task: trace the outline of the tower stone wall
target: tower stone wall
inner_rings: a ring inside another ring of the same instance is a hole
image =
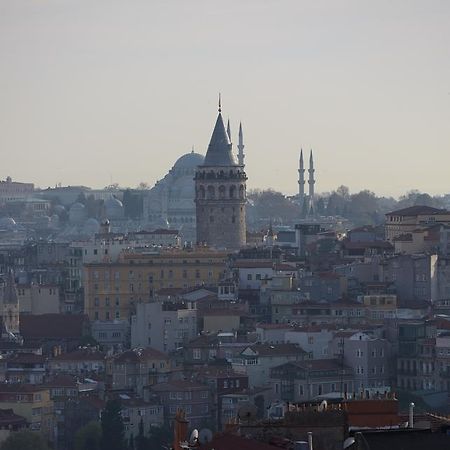
[[[210,167],[200,166],[195,177],[196,187],[197,237],[198,242],[218,248],[238,249],[244,246],[246,242],[246,217],[245,213],[246,195],[246,174],[240,166],[236,166],[225,169],[224,167]]]
[[[198,243],[217,248],[235,250],[246,245],[246,182],[247,178],[243,165],[238,163],[233,155],[231,141],[222,119],[221,111],[219,106],[219,113],[203,165],[198,166],[195,177],[197,238]]]

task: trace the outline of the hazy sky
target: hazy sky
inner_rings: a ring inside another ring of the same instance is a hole
[[[224,117],[230,117],[235,144],[239,120],[243,121],[249,187],[274,188],[290,194],[297,191],[297,171],[299,147],[315,149],[317,192],[328,191],[346,183],[353,192],[367,187],[380,194],[398,195],[413,187],[432,193],[450,192],[450,1],[446,0],[322,0],[224,0],[219,2],[212,0],[0,0],[0,177],[34,182],[43,188],[59,182],[103,187],[112,181],[134,188],[141,180],[152,184],[164,175],[178,157],[195,146],[196,151],[205,153],[216,117],[218,92],[222,92]]]

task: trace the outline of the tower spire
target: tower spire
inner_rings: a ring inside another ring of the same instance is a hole
[[[243,139],[242,123],[240,122],[239,126],[238,141],[238,164],[244,166],[245,164],[245,160],[244,147],[245,147]]]
[[[218,112],[221,113],[221,93],[219,92],[218,108]]]

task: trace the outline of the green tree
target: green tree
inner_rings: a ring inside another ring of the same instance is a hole
[[[160,450],[164,447],[170,447],[172,443],[173,439],[173,434],[172,429],[165,426],[162,427],[152,426],[151,425],[149,434],[149,438],[152,444],[151,450]]]
[[[75,436],[75,441],[74,446],[75,450],[100,450],[100,444],[102,435],[102,431],[101,427],[99,423],[93,421],[87,424],[78,430]]]
[[[121,413],[121,403],[117,400],[109,400],[106,404],[104,411],[102,412],[101,421],[102,436],[101,441],[101,450],[123,450],[126,448],[125,439],[125,433],[123,421]]]
[[[21,431],[12,433],[2,444],[0,448],[2,450],[51,450],[41,435],[35,432],[24,430],[26,431]]]

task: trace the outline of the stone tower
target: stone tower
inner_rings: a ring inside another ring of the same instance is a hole
[[[243,165],[237,162],[232,151],[232,144],[222,118],[220,100],[219,101],[219,112],[203,164],[197,168],[195,177],[196,201],[197,243],[217,248],[234,250],[243,247],[246,243],[246,216],[245,212],[246,198],[246,176]]]

